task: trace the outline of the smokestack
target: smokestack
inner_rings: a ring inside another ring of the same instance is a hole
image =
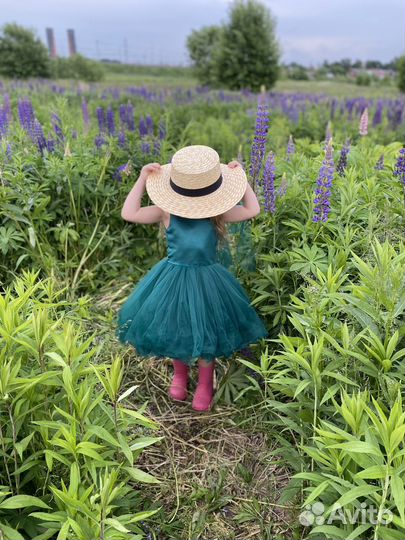
[[[48,47],[49,52],[51,57],[53,58],[57,57],[56,47],[53,28],[46,28],[46,35]]]
[[[69,56],[71,56],[75,55],[77,51],[76,48],[76,44],[74,30],[72,29],[68,29],[67,32],[68,38]]]

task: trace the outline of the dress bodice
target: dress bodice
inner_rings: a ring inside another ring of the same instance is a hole
[[[210,218],[187,218],[170,214],[170,226],[166,229],[167,247],[167,257],[168,261],[176,264],[193,265],[207,265],[217,263],[217,246],[218,238],[215,227]]]

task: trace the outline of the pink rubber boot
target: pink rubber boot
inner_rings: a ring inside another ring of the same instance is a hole
[[[215,361],[212,361],[209,366],[198,366],[199,374],[198,383],[195,392],[192,404],[192,408],[195,410],[202,411],[209,410],[211,407],[213,399],[213,378],[215,366]]]
[[[171,385],[169,390],[169,394],[172,399],[180,401],[184,401],[187,397],[187,388],[188,382],[189,366],[188,366],[179,360],[174,359],[173,361],[174,373]]]

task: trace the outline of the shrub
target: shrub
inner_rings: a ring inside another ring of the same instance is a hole
[[[0,37],[0,75],[8,77],[22,78],[35,77],[48,77],[50,74],[50,68],[49,57],[47,49],[41,41],[35,36],[34,32],[16,24],[7,24],[3,26],[2,33]]]
[[[102,80],[104,76],[104,68],[100,63],[87,58],[78,53],[68,58],[59,58],[53,59],[51,64],[52,74],[53,78],[61,78],[74,79],[92,82]]]

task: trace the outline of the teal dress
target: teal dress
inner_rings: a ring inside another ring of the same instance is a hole
[[[265,325],[251,304],[248,295],[235,276],[218,260],[218,238],[215,227],[210,218],[187,218],[170,214],[170,226],[166,230],[167,256],[154,265],[138,283],[118,312],[116,334],[122,344],[130,343],[141,356],[171,357],[192,366],[199,357],[211,362],[218,357],[226,357],[268,335]]]

